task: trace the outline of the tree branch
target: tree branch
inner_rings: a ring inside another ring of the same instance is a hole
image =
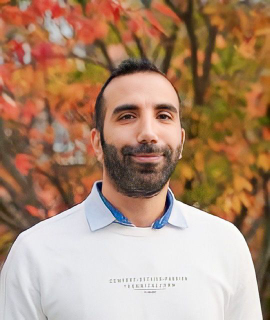
[[[95,59],[96,58],[86,57],[77,57],[76,55],[72,54],[70,54],[70,57],[75,58],[81,60],[85,62],[89,62],[95,65],[96,65],[100,66],[109,71],[111,71],[108,65],[102,62]]]
[[[153,51],[152,55],[152,59],[153,63],[155,63],[160,53],[161,47],[161,45],[159,41],[158,43]]]
[[[200,78],[200,83],[201,93],[200,91],[202,103],[204,102],[204,98],[207,88],[209,84],[209,79],[211,67],[211,60],[213,52],[215,48],[215,43],[218,30],[216,26],[211,25],[210,19],[207,15],[203,13],[203,8],[204,7],[200,6],[199,11],[205,22],[208,32],[208,40],[207,45],[205,49],[205,54],[203,64],[203,73],[201,77]]]
[[[261,226],[262,222],[262,218],[261,217],[257,219],[256,219],[252,225],[250,229],[245,238],[246,238],[247,242],[249,242],[253,237],[256,233],[257,229]]]
[[[200,86],[198,74],[198,57],[197,59],[198,43],[197,38],[195,32],[193,17],[193,0],[188,0],[188,3],[187,8],[185,12],[181,11],[181,9],[175,6],[175,4],[170,0],[165,0],[165,2],[176,14],[185,24],[189,38],[190,42],[191,56],[191,69],[193,82],[194,96],[194,100],[195,104],[201,105],[203,101],[202,102],[202,97],[200,91]]]
[[[147,59],[147,56],[144,49],[140,39],[139,38],[134,32],[132,35],[135,42],[139,51],[140,57],[143,59]]]
[[[108,69],[112,72],[114,68],[114,64],[109,55],[107,50],[106,46],[103,41],[99,40],[95,40],[97,41],[95,42],[97,46],[101,49],[101,53],[102,52],[104,57],[107,62],[108,66]]]
[[[242,205],[240,214],[236,216],[233,222],[234,225],[241,231],[243,223],[247,215],[247,208],[243,205]]]
[[[168,70],[169,69],[174,50],[175,44],[177,37],[178,26],[175,24],[174,23],[173,28],[171,35],[168,37],[165,36],[163,43],[165,48],[165,56],[162,63],[161,69],[163,73],[167,74]]]
[[[270,267],[270,206],[268,184],[270,176],[270,174],[268,173],[261,172],[261,174],[263,178],[263,187],[265,204],[264,209],[264,226],[265,224],[264,241],[263,248],[261,254],[260,260],[259,277],[258,282],[260,294],[263,297],[269,281]]]
[[[58,190],[64,202],[67,207],[71,207],[74,203],[70,201],[58,178],[59,177],[53,176],[51,175],[39,168],[36,168],[36,172],[41,174],[48,178]]]
[[[16,199],[17,198],[17,194],[13,187],[6,181],[4,179],[0,177],[0,185],[2,185],[8,192],[13,199]]]
[[[8,171],[14,179],[15,179],[22,189],[23,190],[28,190],[29,188],[27,181],[19,172],[14,165],[12,160],[9,155],[5,152],[4,139],[5,139],[4,134],[3,121],[4,120],[0,119],[0,154],[2,162],[4,166]]]
[[[26,212],[24,208],[22,208],[19,210],[14,207],[12,203],[5,203],[1,198],[0,201],[0,221],[1,221],[9,226],[12,230],[21,232],[22,231],[26,229],[27,229],[40,221],[41,220],[36,217],[34,217],[30,215]]]
[[[118,39],[119,42],[124,46],[125,50],[129,57],[133,57],[135,56],[133,52],[126,44],[123,40],[121,34],[116,25],[110,22],[109,25],[114,33]]]

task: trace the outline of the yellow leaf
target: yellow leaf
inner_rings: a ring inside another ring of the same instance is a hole
[[[204,154],[202,152],[199,152],[195,153],[195,166],[198,171],[203,171],[204,169]]]
[[[217,142],[210,138],[208,138],[208,141],[207,139],[210,148],[216,152],[220,152],[223,148],[223,144]]]
[[[260,36],[270,34],[270,27],[266,27],[255,31],[255,35],[258,36]]]
[[[260,154],[257,160],[257,165],[258,167],[264,169],[262,170],[266,171],[270,170],[270,155],[268,154],[263,153],[261,154]]]
[[[205,14],[210,15],[215,14],[217,11],[217,7],[214,5],[209,5],[209,4],[205,6],[203,10]]]
[[[249,166],[245,166],[243,170],[244,175],[249,179],[252,179],[254,177],[254,173],[250,168]],[[250,161],[250,164],[255,163],[253,162],[251,163]]]
[[[252,198],[248,197],[248,195],[243,191],[239,193],[239,197],[241,201],[247,209],[248,208],[249,208],[251,204],[251,199]]]
[[[245,178],[241,176],[238,175],[234,177],[234,181],[233,182],[235,190],[239,192],[239,191],[246,190],[250,192],[251,192],[253,188],[251,183]]]
[[[239,197],[236,195],[234,195],[232,199],[232,206],[234,210],[237,214],[240,213],[241,209],[241,203]]]
[[[181,167],[181,172],[182,176],[184,176],[187,180],[191,180],[194,176],[194,173],[191,167],[187,164],[183,163]]]
[[[224,49],[227,45],[226,41],[224,37],[222,35],[218,34],[216,38],[216,47],[220,49]]]

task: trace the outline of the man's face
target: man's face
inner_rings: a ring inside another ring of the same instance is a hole
[[[104,165],[104,173],[103,180],[109,179],[120,193],[132,197],[144,198],[153,196],[161,191],[168,181],[179,159],[184,139],[184,132],[181,128],[179,114],[179,102],[176,92],[168,80],[163,76],[153,72],[146,72],[122,76],[114,79],[104,91],[105,113],[103,137],[101,141],[102,148],[100,158]]]

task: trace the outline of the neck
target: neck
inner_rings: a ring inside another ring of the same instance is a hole
[[[103,175],[102,192],[103,194],[112,205],[117,209],[133,224],[138,227],[149,227],[159,218],[163,215],[165,209],[165,205],[169,182],[165,186],[158,194],[150,198],[134,198],[126,196],[117,191],[112,182],[107,178]]]

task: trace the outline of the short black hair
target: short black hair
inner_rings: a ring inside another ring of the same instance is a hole
[[[147,59],[138,59],[130,58],[121,62],[118,67],[113,70],[110,76],[106,81],[102,87],[97,97],[95,105],[94,114],[94,126],[101,134],[103,139],[103,130],[105,115],[104,97],[103,96],[105,89],[112,80],[117,77],[136,73],[145,72],[154,72],[162,75],[169,81],[165,74],[161,72],[155,64],[151,62]],[[174,86],[173,86],[177,94],[179,101],[180,105],[181,101],[178,93]]]

